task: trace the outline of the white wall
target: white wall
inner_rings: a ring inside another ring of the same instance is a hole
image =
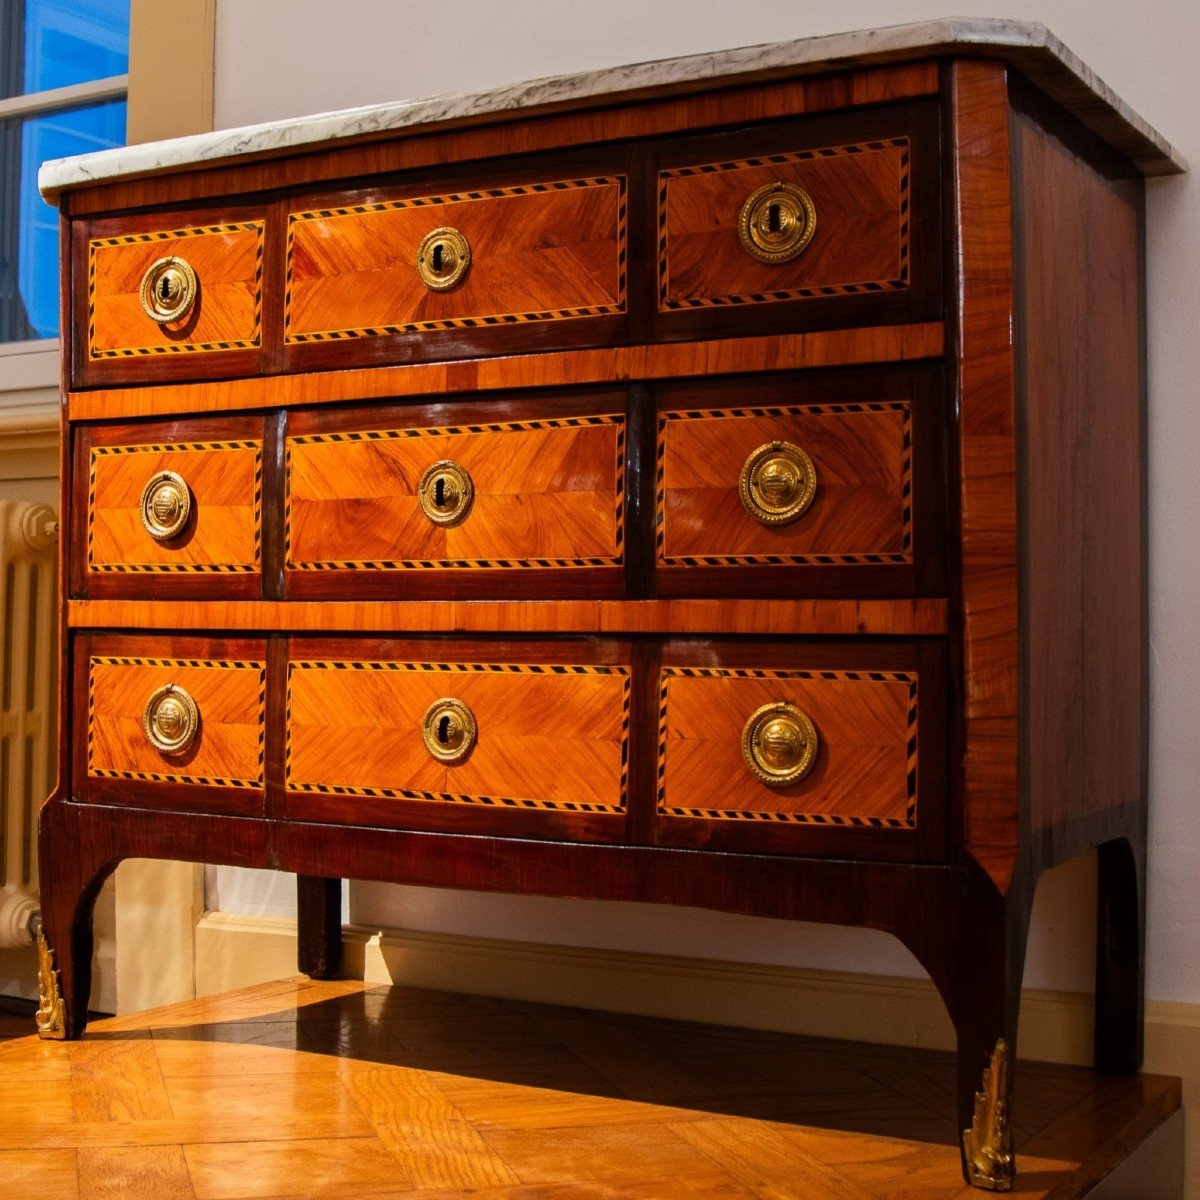
[[[1146,0],[1135,10],[1115,0],[1014,0],[1005,8],[948,0],[843,0],[836,6],[781,0],[443,0],[439,3],[392,0],[217,0],[215,106],[217,128],[361,104],[492,86],[534,77],[760,42],[955,15],[1003,16],[1045,22],[1200,168],[1200,5],[1194,0]],[[1148,230],[1151,552],[1151,707],[1149,996],[1165,1000],[1200,1001],[1200,864],[1195,827],[1200,771],[1200,541],[1194,480],[1200,455],[1200,180],[1191,176],[1149,183]],[[353,920],[374,925],[884,973],[916,973],[908,954],[882,935],[644,906],[489,896],[357,884],[350,895]],[[1039,889],[1026,983],[1078,991],[1090,988],[1093,866],[1087,861],[1055,871]]]

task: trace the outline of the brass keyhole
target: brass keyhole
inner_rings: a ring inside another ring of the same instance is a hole
[[[467,239],[459,230],[449,227],[443,227],[432,231],[422,240],[416,256],[416,265],[419,277],[426,287],[434,291],[448,291],[459,285],[465,277],[471,262],[471,251]]]
[[[148,269],[143,277],[140,292],[141,303],[145,314],[158,324],[166,324],[186,318],[194,305],[198,292],[197,277],[192,267],[184,259],[172,256],[158,260]]]
[[[470,753],[476,740],[476,721],[469,708],[459,700],[447,697],[438,700],[427,710],[422,722],[422,737],[427,750],[436,760],[448,765],[454,765],[463,761]]]
[[[816,228],[816,210],[811,196],[801,188],[780,180],[757,189],[743,204],[738,221],[739,236],[746,251],[760,261],[775,264],[789,261],[797,257],[810,243]]]
[[[427,469],[418,486],[417,498],[422,511],[432,523],[443,526],[456,525],[466,517],[473,499],[474,489],[470,475],[462,466],[449,460],[442,460]]]

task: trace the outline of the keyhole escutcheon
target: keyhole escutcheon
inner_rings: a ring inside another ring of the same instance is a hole
[[[469,755],[475,743],[477,728],[474,713],[460,700],[448,696],[434,702],[425,713],[421,727],[422,739],[429,754],[439,762],[448,765],[460,763]]]
[[[443,227],[432,231],[423,238],[416,256],[416,266],[419,277],[424,285],[432,291],[448,291],[459,285],[465,277],[471,262],[471,249],[466,237],[459,230],[449,227]]]
[[[442,460],[432,465],[425,471],[418,485],[417,499],[423,513],[434,525],[451,526],[459,524],[468,514],[474,497],[474,487],[471,477],[464,467],[450,460]]]

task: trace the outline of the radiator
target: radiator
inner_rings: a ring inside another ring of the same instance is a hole
[[[0,873],[0,949],[26,945],[32,941],[31,924],[39,913],[36,834],[38,810],[55,783],[55,711],[58,640],[55,575],[58,523],[53,510],[44,504],[0,501]]]

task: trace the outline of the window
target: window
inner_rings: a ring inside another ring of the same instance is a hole
[[[130,0],[0,0],[0,343],[57,337],[58,333],[58,212],[42,200],[37,189],[37,172],[42,161],[122,145],[125,139]]]

